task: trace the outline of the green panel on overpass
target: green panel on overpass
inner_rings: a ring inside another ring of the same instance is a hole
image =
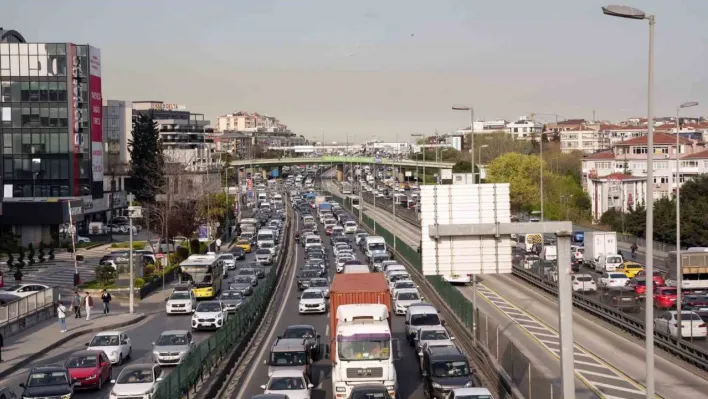
[[[376,160],[372,157],[357,157],[335,156],[321,156],[322,162],[343,163],[374,163]]]

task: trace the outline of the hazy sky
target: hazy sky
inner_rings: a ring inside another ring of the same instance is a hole
[[[344,141],[347,134],[357,142],[376,137],[383,140],[408,139],[410,133],[445,132],[468,123],[468,115],[450,110],[452,104],[473,104],[478,119],[513,119],[531,112],[557,114],[567,118],[591,118],[595,109],[598,118],[614,120],[646,115],[648,22],[610,18],[601,13],[602,0],[396,1],[269,0],[203,1],[167,0],[75,0],[3,0],[0,9],[0,26],[20,31],[28,41],[89,43],[102,49],[104,99],[156,100],[187,105],[191,111],[205,113],[212,121],[218,115],[239,110],[256,111],[278,117],[296,132],[310,138]],[[708,31],[704,28],[708,10],[707,0],[626,0],[628,5],[656,14],[656,114],[673,116],[677,104],[691,100],[703,103],[690,114],[701,115],[708,103]]]

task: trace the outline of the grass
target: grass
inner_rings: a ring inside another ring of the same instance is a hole
[[[93,280],[91,280],[86,282],[79,285],[78,288],[85,289],[103,289],[116,288],[115,284],[103,285],[98,282],[99,281]]]
[[[130,243],[128,242],[117,242],[119,243],[114,243],[110,246],[111,248],[124,249],[129,249]],[[133,249],[135,250],[139,250],[143,249],[147,245],[147,241],[134,241],[133,244]]]

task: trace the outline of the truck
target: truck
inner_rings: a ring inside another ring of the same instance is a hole
[[[330,355],[332,363],[331,382],[335,398],[348,398],[354,386],[365,384],[377,384],[384,385],[392,397],[397,397],[397,380],[392,350],[393,340],[391,329],[391,295],[383,273],[365,273],[363,274],[340,274],[335,276],[330,289],[329,307],[330,311]]]
[[[327,202],[323,202],[317,205],[318,218],[319,217],[321,218],[323,213],[331,212],[332,210],[332,204],[331,204]]]
[[[618,266],[623,262],[622,256],[618,254],[617,239],[616,232],[594,231],[587,231],[584,235],[584,252],[583,256],[585,265],[599,272],[610,272],[615,271]]]
[[[349,182],[342,182],[341,184],[342,190],[342,194],[347,195],[352,194],[352,184]]]
[[[386,243],[384,238],[380,236],[369,236],[365,238],[364,249],[363,247],[364,252],[367,262],[370,262],[373,255],[375,251],[387,251]]]

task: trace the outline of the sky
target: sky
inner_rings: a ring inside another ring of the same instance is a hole
[[[512,119],[535,112],[540,119],[581,118],[616,121],[647,114],[648,22],[608,17],[601,13],[602,0],[501,0],[494,2],[446,0],[333,1],[329,0],[245,0],[229,1],[145,0],[2,0],[0,27],[17,30],[30,42],[59,42],[88,43],[101,49],[103,98],[131,101],[154,100],[182,104],[214,121],[218,115],[242,110],[275,116],[297,133],[316,140],[361,142],[372,139],[408,141],[411,133],[445,133],[468,124],[469,114],[451,110],[451,105],[472,105],[477,120]],[[702,104],[681,115],[705,115],[708,104],[708,31],[703,26],[708,13],[708,0],[626,0],[626,4],[656,15],[655,54],[655,115],[674,116],[677,104],[695,100]]]

